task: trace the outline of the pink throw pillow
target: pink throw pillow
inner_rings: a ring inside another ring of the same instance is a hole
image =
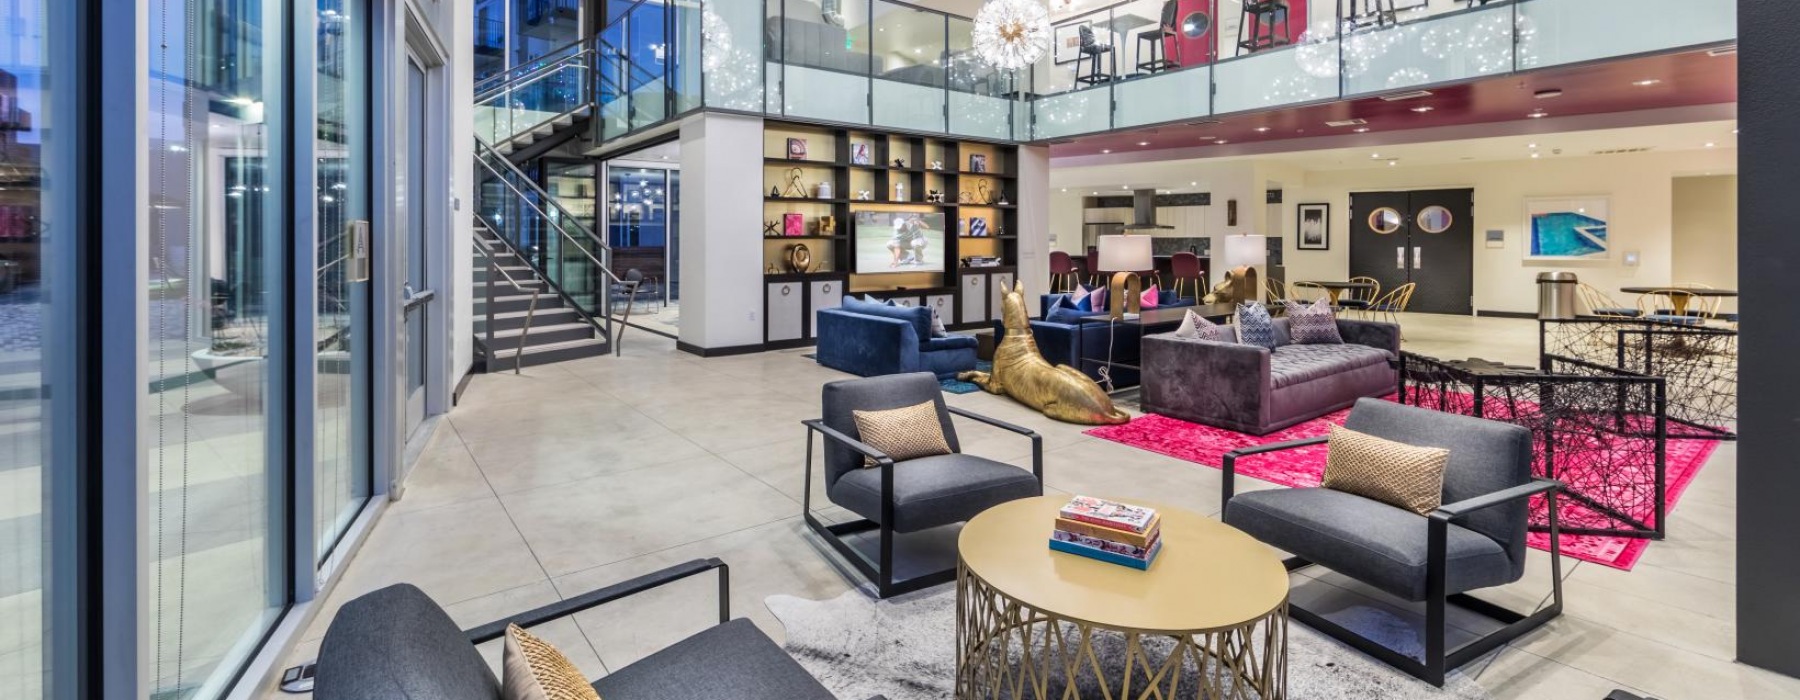
[[[1140,306],[1144,309],[1150,309],[1159,307],[1159,289],[1154,286],[1143,292],[1140,298]]]

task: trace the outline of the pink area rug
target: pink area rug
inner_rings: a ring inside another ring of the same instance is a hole
[[[1095,427],[1084,434],[1218,469],[1224,454],[1240,448],[1325,435],[1333,424],[1341,425],[1348,414],[1347,409],[1264,436],[1255,436],[1226,429],[1195,424],[1155,414],[1144,414],[1126,425]],[[1321,483],[1327,448],[1322,444],[1239,459],[1237,474],[1289,487],[1316,487]],[[1563,535],[1562,553],[1575,558],[1623,570],[1632,569],[1651,542],[1645,539],[1622,537]],[[1672,512],[1678,500],[1716,448],[1715,441],[1669,439],[1666,446],[1666,499],[1668,512]],[[1532,532],[1527,539],[1532,548],[1549,551],[1548,534]],[[1559,508],[1565,523],[1582,520],[1584,514],[1574,507]],[[1533,499],[1533,513],[1540,513],[1546,508],[1542,499]],[[1637,517],[1648,520],[1649,513],[1632,513]]]

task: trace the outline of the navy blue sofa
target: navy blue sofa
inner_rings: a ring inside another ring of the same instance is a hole
[[[976,339],[970,336],[954,335],[938,338],[931,337],[932,316],[929,308],[877,304],[847,297],[841,308],[821,310],[818,314],[817,359],[821,365],[863,376],[875,376],[916,372],[931,372],[942,380],[976,368]]]
[[[1076,367],[1082,336],[1077,335],[1077,325],[1044,320],[1050,316],[1051,308],[1068,294],[1052,293],[1040,296],[1040,316],[1031,321],[1034,339],[1045,359],[1053,365],[1064,364]],[[1089,355],[1101,356],[1106,353],[1109,336],[1106,324],[1089,324],[1081,330],[1085,337]],[[1134,358],[1139,356],[1139,338],[1135,332],[1119,333],[1113,339],[1112,355],[1117,358]],[[1170,290],[1161,289],[1158,296],[1163,299],[1175,299],[1171,302],[1159,304],[1158,308],[1195,306],[1194,298],[1176,298]],[[1112,378],[1123,385],[1138,384],[1137,371],[1117,367]],[[993,323],[997,342],[1005,338],[1006,332],[1003,321],[996,319]],[[1093,378],[1099,380],[1099,365],[1077,367]]]

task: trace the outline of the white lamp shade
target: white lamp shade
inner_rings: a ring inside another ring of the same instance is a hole
[[[1226,267],[1231,268],[1242,266],[1258,266],[1266,263],[1267,257],[1266,237],[1259,235],[1234,235],[1225,237],[1224,243],[1223,256]]]
[[[1107,271],[1142,271],[1154,269],[1154,261],[1152,249],[1152,238],[1148,236],[1118,235],[1105,235],[1098,238],[1099,269]]]

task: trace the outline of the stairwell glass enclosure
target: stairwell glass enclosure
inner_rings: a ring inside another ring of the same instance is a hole
[[[970,19],[891,0],[772,0],[673,2],[621,2],[593,39],[524,64],[540,72],[515,81],[515,96],[480,107],[526,114],[482,135],[497,144],[552,113],[565,113],[574,102],[536,85],[566,71],[591,73],[586,89],[599,113],[592,136],[602,143],[661,126],[676,117],[701,108],[1011,141],[1045,141],[1135,127],[1174,123],[1444,84],[1581,62],[1721,44],[1734,40],[1736,11],[1732,0],[1258,0],[1135,0],[1053,14],[1052,47],[1037,64],[1011,74],[987,68],[974,53]],[[589,62],[574,70],[558,62],[583,50]]]

